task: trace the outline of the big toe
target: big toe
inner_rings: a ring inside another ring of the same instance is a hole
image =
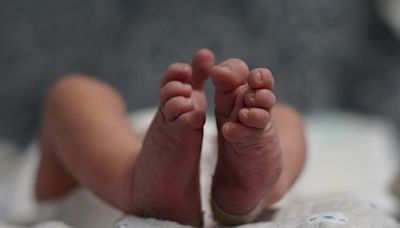
[[[237,101],[238,95],[240,95],[240,88],[244,88],[247,84],[248,74],[249,76],[249,70],[247,64],[241,60],[233,58],[234,59],[229,59],[216,66],[212,67],[211,74],[212,79],[215,89],[215,105],[216,115],[220,115],[225,118],[229,118],[233,110]]]
[[[249,73],[249,69],[246,63],[239,59],[235,58],[231,58],[215,66],[211,70],[211,75],[213,83],[217,91],[224,92],[230,92],[234,90],[241,85],[245,84],[247,80]]]
[[[191,65],[193,69],[193,76],[191,81],[191,85],[192,85],[194,89],[199,90],[203,89],[204,83],[210,74],[212,67],[214,66],[215,60],[214,54],[209,50],[207,49],[201,49],[195,53],[192,60]]]

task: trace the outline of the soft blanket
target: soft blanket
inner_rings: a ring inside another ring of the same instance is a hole
[[[397,198],[390,192],[397,175],[397,150],[396,135],[391,123],[385,120],[346,113],[330,112],[310,115],[306,117],[306,130],[309,154],[303,174],[283,200],[264,213],[259,222],[242,227],[264,227],[269,228],[286,227],[399,227],[389,215],[397,215]],[[38,149],[35,142],[22,153],[12,145],[2,142],[0,146],[0,220],[4,223],[0,228],[15,228],[26,227],[45,228],[49,227],[102,228],[159,227],[184,227],[173,222],[126,216],[106,205],[84,189],[78,190],[65,198],[45,205],[36,203],[32,196],[32,188],[38,157]],[[206,124],[201,166],[202,205],[204,212],[205,227],[215,227],[208,203],[212,171],[215,164],[215,125],[213,119],[209,117]],[[143,136],[155,110],[145,110],[140,112],[133,113],[127,117],[133,128]]]

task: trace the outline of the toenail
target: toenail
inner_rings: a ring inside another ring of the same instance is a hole
[[[231,132],[232,130],[232,124],[230,123],[226,123],[224,126],[226,132]]]
[[[189,69],[189,66],[186,64],[182,64],[181,67],[181,69],[185,71]]]
[[[254,101],[256,96],[256,93],[253,91],[252,91],[248,93],[248,98],[252,101]]]
[[[187,99],[185,99],[185,103],[188,104],[192,104],[194,102],[189,98]]]
[[[224,63],[217,66],[226,71],[227,71],[231,69],[229,65]]]
[[[214,66],[214,61],[207,61],[202,63],[202,67],[206,69],[211,67]]]
[[[247,117],[248,119],[249,115],[250,110],[246,108],[242,109],[241,111],[246,119]]]
[[[255,74],[255,77],[257,81],[262,81],[263,79],[262,80],[262,75],[261,71],[257,71]]]
[[[188,89],[188,90],[192,89],[192,86],[189,84],[184,84],[183,87],[184,85],[184,89]]]

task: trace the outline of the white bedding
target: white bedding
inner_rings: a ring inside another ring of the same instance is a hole
[[[379,119],[351,114],[330,112],[310,115],[306,119],[306,129],[309,151],[307,163],[302,176],[284,199],[275,206],[278,210],[272,218],[268,218],[269,222],[259,222],[245,227],[276,227],[280,224],[285,227],[290,227],[289,222],[297,222],[298,227],[302,227],[299,222],[315,217],[315,222],[324,217],[322,212],[331,213],[339,211],[332,206],[345,205],[353,205],[346,208],[363,208],[362,212],[371,218],[371,213],[378,216],[382,222],[387,219],[388,224],[394,221],[378,211],[398,216],[397,199],[390,192],[391,185],[397,174],[397,146],[395,132],[390,122]],[[107,206],[85,190],[79,190],[64,199],[49,205],[38,205],[33,201],[31,192],[37,161],[37,147],[34,142],[25,153],[19,153],[15,147],[3,142],[0,146],[0,220],[4,223],[0,228],[26,227],[35,224],[52,220],[60,223],[41,224],[34,227],[66,227],[63,223],[76,228],[109,228],[113,226],[117,228],[125,228],[125,226],[118,227],[116,223],[122,216],[119,212]],[[206,125],[201,167],[202,171],[201,178],[205,227],[214,227],[208,203],[209,195],[211,171],[215,163],[215,143],[214,138],[216,133],[213,120],[209,117]],[[150,219],[142,219],[130,216],[123,218],[120,222],[128,222],[129,227],[179,227],[178,224]],[[128,119],[134,128],[143,135],[152,118],[152,110],[146,110],[129,115]],[[313,223],[307,223],[305,227],[313,227]],[[331,199],[332,195],[341,197]],[[367,205],[378,205],[372,208]],[[352,215],[342,215],[347,218]]]

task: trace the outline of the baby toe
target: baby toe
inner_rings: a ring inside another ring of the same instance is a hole
[[[185,84],[179,81],[170,81],[161,88],[160,93],[160,101],[162,106],[164,106],[167,101],[173,97],[181,96],[186,98],[190,97],[192,92],[192,88],[190,84]]]
[[[244,96],[244,102],[246,106],[251,107],[256,107],[265,109],[269,110],[273,107],[276,101],[276,98],[273,92],[267,89],[260,89],[256,90],[248,90]]]
[[[192,75],[192,68],[189,64],[185,63],[172,63],[167,69],[162,77],[160,82],[161,86],[162,87],[168,83],[169,82],[175,80],[180,81],[184,83],[190,83],[190,82]]]
[[[225,139],[230,142],[233,143],[246,143],[248,142],[250,138],[255,138],[253,137],[262,134],[262,130],[255,128],[246,126],[241,123],[233,122],[226,122],[222,127],[222,133]]]
[[[250,73],[248,81],[249,87],[252,89],[259,89],[263,88],[271,90],[273,90],[274,84],[274,79],[272,75],[271,71],[265,68],[255,68],[257,69],[253,69]]]
[[[162,109],[164,116],[167,121],[172,121],[174,120],[184,113],[191,111],[194,109],[194,105],[193,101],[189,98],[186,98],[181,96],[177,96],[172,98],[167,101]]]
[[[245,84],[248,77],[249,71],[248,67],[246,63],[239,59],[232,58],[225,61],[218,65],[214,66],[211,70],[211,77],[214,85],[217,91],[219,91],[227,93],[232,91],[236,89],[241,85]]]
[[[192,83],[193,88],[198,90],[203,88],[203,86],[206,80],[210,74],[211,69],[214,65],[215,59],[214,55],[210,50],[206,49],[202,49],[198,51],[197,51],[194,56],[192,61],[191,64],[193,71],[193,75],[191,85]]]
[[[270,120],[270,113],[264,109],[258,108],[242,108],[239,112],[239,121],[244,125],[249,127],[258,128],[260,129],[265,128]]]

